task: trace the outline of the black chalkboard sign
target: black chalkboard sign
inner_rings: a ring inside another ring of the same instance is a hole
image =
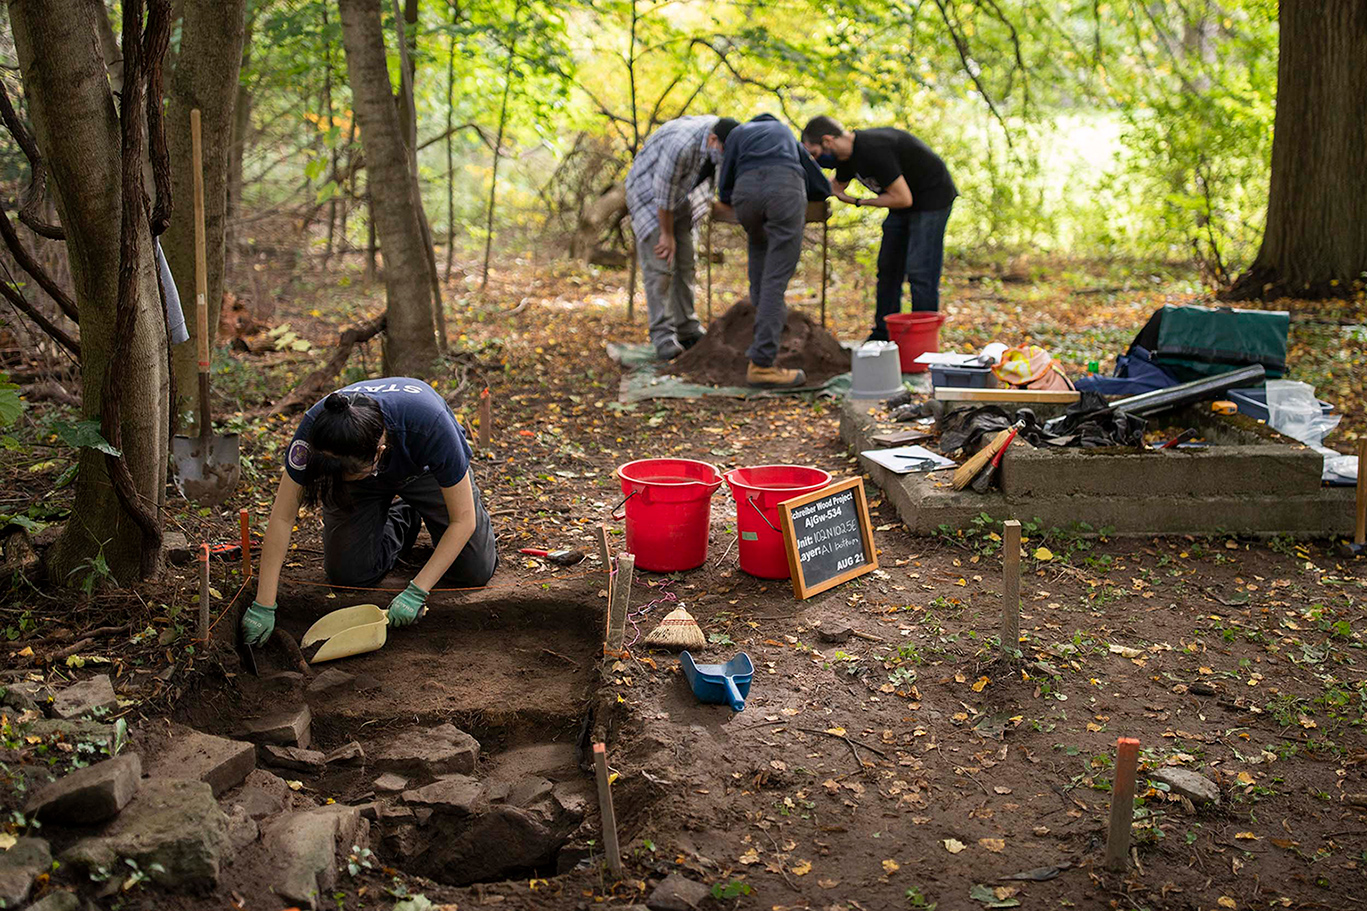
[[[877,568],[876,550],[862,480],[853,479],[780,503],[779,511],[795,597],[805,599]]]

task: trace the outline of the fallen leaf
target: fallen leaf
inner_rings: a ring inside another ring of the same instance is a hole
[[[0,850],[7,850],[15,845],[17,841],[17,837],[15,835],[8,833],[0,833]]]
[[[966,845],[956,839],[949,838],[942,841],[947,851],[952,854],[958,854],[966,849]]]
[[[1086,729],[1091,732],[1099,732],[1103,730],[1103,726],[1094,722],[1088,722],[1086,725]]]
[[[1008,787],[1002,786],[994,786],[994,792],[1000,795],[1006,795],[1012,793],[1012,789]]]
[[[979,845],[985,848],[992,853],[1000,853],[1004,850],[1005,844],[1004,839],[994,838],[980,838],[978,841]]]
[[[1236,781],[1240,784],[1247,785],[1253,784],[1255,780],[1251,774],[1246,771],[1240,771],[1236,777]]]
[[[825,730],[826,733],[836,736],[843,736],[846,734],[846,730],[840,726],[836,726]]]
[[[1218,898],[1217,903],[1220,907],[1230,909],[1237,909],[1237,904],[1233,898],[1226,896],[1222,896]]]
[[[974,692],[982,692],[985,687],[990,683],[990,678],[986,676],[983,676],[971,686]]]
[[[1235,838],[1239,840],[1260,840],[1260,837],[1253,832],[1249,831],[1240,832],[1235,835]]]
[[[1131,647],[1114,644],[1109,644],[1109,652],[1112,654],[1117,654],[1129,659],[1140,658],[1144,653],[1142,650]]]
[[[753,865],[760,861],[757,850],[752,847],[745,852],[738,858],[738,862],[743,865]]]
[[[837,887],[840,881],[827,878],[828,879],[818,879],[818,885],[824,889],[831,889]]]
[[[1041,546],[1034,551],[1034,558],[1042,562],[1047,562],[1052,560],[1054,556],[1052,552],[1046,547]]]
[[[983,904],[988,909],[1000,909],[1017,907],[1021,904],[1019,900],[1008,897],[999,897],[997,891],[983,884],[975,884],[970,891],[970,898]]]
[[[895,861],[891,859],[886,859],[882,861],[882,866],[886,874],[890,875],[896,872],[900,869],[900,865]]]
[[[809,860],[801,860],[791,868],[791,871],[794,875],[799,876],[805,875],[811,871],[812,865]]]

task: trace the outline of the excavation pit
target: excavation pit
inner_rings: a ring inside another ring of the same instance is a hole
[[[392,629],[380,650],[314,666],[304,675],[279,639],[258,652],[260,677],[242,677],[243,712],[253,713],[309,711],[309,750],[331,757],[324,768],[279,768],[264,754],[260,765],[283,777],[301,779],[308,794],[359,808],[370,825],[369,845],[379,863],[451,886],[558,875],[588,856],[588,845],[600,836],[594,779],[584,770],[602,649],[603,609],[594,594],[586,589],[519,599],[506,593],[434,594],[428,613],[417,626]],[[276,625],[296,639],[324,612],[375,599],[376,592],[329,598],[324,588],[283,591]],[[187,719],[204,727],[213,708],[201,706]],[[238,733],[224,716],[210,725],[227,734]]]

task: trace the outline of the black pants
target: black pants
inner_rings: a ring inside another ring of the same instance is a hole
[[[886,315],[901,313],[902,286],[905,281],[910,288],[913,312],[933,312],[939,309],[939,283],[942,269],[945,232],[952,205],[943,209],[922,211],[891,210],[883,222],[881,243],[877,264],[875,324],[870,339],[887,340]]]
[[[420,529],[420,522],[425,522],[434,543],[439,541],[450,521],[440,485],[430,473],[424,473],[397,485],[373,477],[345,484],[351,502],[345,508],[323,507],[324,568],[329,581],[338,585],[370,586],[380,581],[393,569],[401,553],[411,546]],[[468,474],[476,517],[475,528],[468,542],[440,581],[452,587],[474,587],[486,584],[496,568],[498,555],[490,520],[471,469]]]

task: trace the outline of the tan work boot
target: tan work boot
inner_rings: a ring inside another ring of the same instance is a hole
[[[751,386],[767,388],[775,388],[798,387],[804,385],[807,377],[802,369],[784,369],[773,366],[762,367],[751,362],[748,366],[747,373],[747,383]]]

